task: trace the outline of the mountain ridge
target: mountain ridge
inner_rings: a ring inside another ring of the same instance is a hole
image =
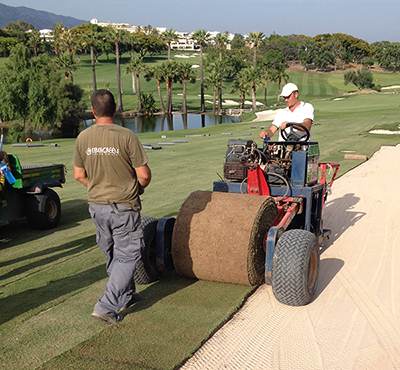
[[[8,23],[17,21],[18,20],[26,22],[33,25],[36,29],[45,29],[47,28],[52,29],[57,23],[61,23],[68,28],[76,26],[83,23],[85,23],[88,21],[81,20],[73,17],[60,15],[42,10],[38,10],[31,8],[23,6],[15,7],[0,3],[0,28],[5,27]]]

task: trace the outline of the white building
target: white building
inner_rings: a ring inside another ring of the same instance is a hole
[[[171,43],[171,49],[175,50],[188,51],[196,51],[200,49],[196,42],[192,37],[193,33],[187,32],[176,32],[178,36],[178,40]],[[145,29],[145,27],[132,25],[125,23],[121,23],[99,22],[97,18],[93,18],[90,22],[91,24],[95,24],[102,27],[112,27],[118,29],[125,30],[132,33],[136,32],[140,29]],[[215,31],[209,32],[211,44],[213,44],[215,37],[221,32]],[[158,32],[158,33],[162,34],[167,31],[167,27],[154,27]],[[228,40],[232,41],[234,34],[228,33]],[[227,49],[230,50],[231,48],[230,44],[227,44]]]
[[[192,33],[180,32],[176,32],[178,36],[178,40],[174,42],[171,43],[171,49],[176,50],[181,50],[194,51],[199,49],[195,41],[192,37]]]
[[[111,27],[117,29],[124,30],[132,33],[137,31],[138,30],[138,26],[127,24],[129,23],[121,23],[103,22],[99,22],[98,19],[94,18],[90,20],[90,23],[93,24],[97,25],[101,27]]]
[[[49,29],[41,29],[43,30],[39,30],[40,36],[43,39],[48,42],[53,41],[54,37],[53,32],[53,30]]]

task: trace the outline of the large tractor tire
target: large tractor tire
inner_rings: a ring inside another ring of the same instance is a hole
[[[277,214],[277,209],[273,198],[243,194],[202,191],[198,191],[191,194],[184,202],[176,219],[172,239],[172,257],[174,266],[178,274],[188,277],[206,280],[242,284],[254,286],[263,284],[265,275],[265,253],[263,243],[265,237]]]
[[[155,240],[156,230],[158,219],[146,216],[141,216],[141,226],[143,230],[143,236],[144,242],[141,251],[141,259],[137,262],[136,267],[134,274],[134,279],[135,283],[140,284],[148,284],[155,281],[158,277],[158,273],[156,269],[155,254]]]
[[[278,301],[284,304],[292,306],[301,306],[306,305],[312,301],[317,285],[320,258],[318,242],[314,234],[308,231],[300,229],[295,229],[284,232],[277,242],[273,258],[272,273],[272,289],[274,294]]]
[[[48,229],[56,227],[58,225],[61,215],[61,208],[60,199],[58,195],[54,190],[47,188],[40,194],[26,194],[26,214],[28,222],[30,226],[36,229]]]

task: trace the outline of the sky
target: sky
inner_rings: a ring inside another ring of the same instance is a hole
[[[254,31],[260,31],[268,36],[274,32],[281,35],[296,34],[303,34],[311,36],[322,33],[342,32],[361,38],[370,42],[383,40],[394,41],[400,41],[400,0],[278,0],[152,0],[139,1],[133,0],[70,0],[66,1],[52,0],[0,0],[4,4],[14,6],[24,6],[86,20],[96,18],[100,21],[124,22],[136,25],[148,25],[172,28],[178,31],[192,31],[198,29],[205,29],[209,31],[226,31],[243,34]]]

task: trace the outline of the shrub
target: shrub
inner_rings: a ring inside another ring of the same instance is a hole
[[[350,83],[354,84],[358,89],[369,88],[373,89],[375,86],[373,82],[373,76],[372,72],[365,68],[362,68],[362,69],[355,71],[354,70],[346,72],[344,75],[344,82],[346,85]]]
[[[141,96],[142,108],[142,112],[145,114],[151,115],[156,111],[155,100],[152,94],[150,93],[141,93],[140,96]]]

